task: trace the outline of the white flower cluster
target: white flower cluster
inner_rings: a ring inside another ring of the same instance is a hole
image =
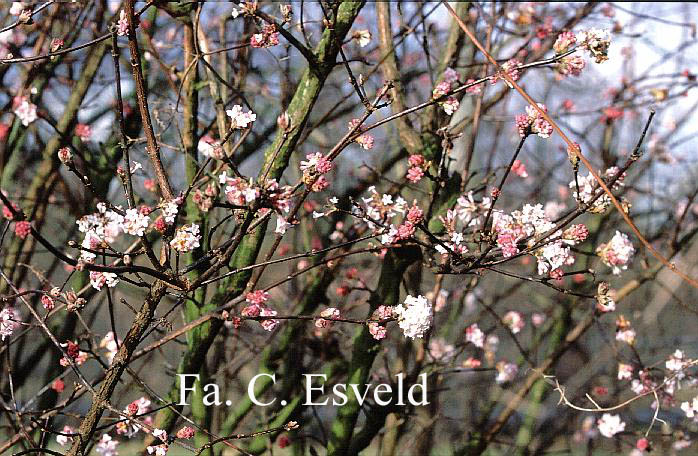
[[[135,208],[127,210],[123,220],[123,229],[125,233],[140,237],[144,235],[145,231],[149,225],[150,221],[149,217],[141,213]]]
[[[123,216],[113,210],[107,210],[106,204],[100,203],[97,206],[98,212],[84,216],[76,222],[78,226],[79,231],[85,234],[81,246],[86,249],[95,250],[102,248],[106,245],[113,243],[122,232],[136,236],[143,236],[150,222],[149,217],[139,212],[138,209],[128,209]],[[95,252],[81,251],[80,259],[91,264],[96,257]]]
[[[189,252],[200,246],[200,230],[198,224],[193,224],[178,228],[173,239],[170,242],[170,246],[179,252]]]
[[[406,337],[413,338],[422,338],[431,326],[433,318],[433,311],[431,303],[425,297],[420,295],[416,297],[408,295],[403,303],[397,306],[392,310],[398,319],[398,324]]]
[[[169,225],[173,224],[177,215],[179,211],[179,206],[182,201],[178,198],[164,203],[161,207],[163,215],[165,222]]]
[[[97,206],[98,212],[84,216],[76,222],[78,226],[79,231],[86,234],[81,244],[83,248],[94,250],[100,248],[105,244],[109,244],[114,242],[123,229],[124,217],[114,211],[106,209],[106,205],[100,202]],[[82,250],[80,257],[83,261],[92,262],[96,258],[96,254]]]
[[[251,111],[243,112],[242,106],[238,105],[234,105],[231,109],[226,111],[226,113],[231,119],[231,129],[243,129],[248,127],[248,125],[256,120],[256,114]]]
[[[589,172],[585,177],[579,176],[576,182],[573,179],[569,184],[569,188],[573,189],[573,196],[578,200],[585,204],[589,203],[592,199],[597,191],[601,191],[595,178]],[[588,210],[593,213],[603,213],[611,205],[611,201],[608,195],[603,193],[591,206]],[[618,167],[609,167],[602,176],[607,183],[613,179],[620,171]],[[611,190],[619,190],[623,185],[624,175],[615,182]],[[577,192],[577,182],[579,186],[579,195]]]
[[[370,229],[383,233],[380,240],[382,244],[387,245],[391,244],[395,241],[397,234],[397,229],[394,224],[389,224],[387,232],[382,228],[378,226],[375,222],[379,222],[387,225],[391,220],[399,214],[404,215],[408,208],[408,203],[400,196],[394,197],[388,194],[381,194],[377,192],[375,186],[370,186],[367,191],[372,195],[362,198],[364,204],[363,211],[358,207],[354,209],[354,214],[361,217]]]
[[[692,418],[696,421],[698,421],[698,413],[696,413],[698,410],[698,395],[689,402],[682,402],[681,406],[680,406],[686,415],[687,418]]]
[[[485,336],[484,332],[480,329],[476,323],[466,328],[465,332],[466,334],[466,341],[471,343],[479,348],[483,348],[485,343]]]
[[[19,316],[16,310],[12,307],[5,307],[0,313],[0,336],[2,340],[11,335],[16,327],[19,326]]]
[[[612,415],[608,413],[604,413],[600,419],[598,419],[597,423],[600,434],[608,438],[612,438],[616,434],[625,431],[625,423],[621,419],[619,415]]]
[[[20,120],[25,127],[34,122],[37,118],[37,108],[34,104],[29,101],[27,97],[17,97],[15,100],[14,112]]]

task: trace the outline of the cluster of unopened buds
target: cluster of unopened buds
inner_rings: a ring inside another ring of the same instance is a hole
[[[11,221],[15,220],[14,226],[15,235],[21,239],[25,239],[31,232],[31,225],[29,221],[23,220],[16,220],[11,209],[4,205],[3,204],[2,210],[2,214],[4,218]],[[16,204],[12,203],[13,209],[19,213],[20,209]]]
[[[193,194],[192,200],[199,208],[203,212],[208,212],[213,206],[214,200],[218,194],[218,187],[209,182],[205,188],[202,192],[201,189],[196,189]]]
[[[500,70],[492,76],[491,80],[491,84],[496,84],[499,80],[503,80],[506,84],[512,87],[507,79],[504,75],[508,76],[512,80],[517,82],[521,75],[521,62],[516,59],[511,59],[506,62],[500,66]]]
[[[78,366],[84,363],[88,358],[88,353],[79,350],[79,345],[71,341],[67,341],[66,343],[60,345],[65,348],[66,356],[62,357],[59,362],[61,366],[65,367],[69,366],[71,362]]]
[[[261,33],[253,34],[250,40],[251,46],[255,48],[266,48],[278,45],[279,43],[279,33],[276,29],[276,26],[273,24],[267,24],[262,27]]]
[[[409,167],[407,172],[406,177],[409,181],[415,184],[419,182],[423,177],[430,166],[430,162],[425,159],[423,155],[418,154],[414,154],[409,156],[408,161]]]
[[[535,134],[542,138],[549,138],[553,131],[552,125],[543,117],[539,111],[530,105],[525,108],[527,113],[523,114],[516,115],[516,126],[520,137],[523,138],[531,134]],[[543,104],[538,103],[538,106],[541,110],[547,113],[547,107]]]

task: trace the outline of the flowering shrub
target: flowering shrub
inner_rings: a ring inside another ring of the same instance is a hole
[[[660,19],[650,5],[583,4],[431,2],[128,2],[13,2],[5,8],[0,44],[3,111],[0,120],[0,326],[3,402],[8,420],[0,429],[3,451],[70,455],[191,454],[298,454],[497,454],[512,451],[535,454],[576,449],[632,454],[695,452],[698,361],[690,346],[695,329],[695,242],[698,205],[694,174],[696,72],[689,57],[692,5],[664,8]]]

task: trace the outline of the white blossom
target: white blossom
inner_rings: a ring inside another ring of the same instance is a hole
[[[12,334],[15,328],[19,326],[18,319],[19,321],[19,316],[16,310],[12,307],[5,307],[0,313],[0,336],[3,340]]]
[[[140,213],[137,208],[127,209],[123,222],[123,228],[125,233],[139,237],[143,236],[149,224],[150,220],[148,216]]]
[[[597,423],[600,434],[608,438],[612,438],[616,434],[625,430],[625,423],[621,419],[619,415],[612,415],[608,413],[604,413],[600,419],[598,419]]]
[[[408,295],[403,303],[396,306],[393,310],[398,319],[398,324],[406,337],[415,338],[422,338],[431,326],[433,315],[432,305],[425,297],[420,295],[416,297]]]
[[[17,102],[13,112],[15,113],[25,127],[34,122],[37,118],[36,105],[28,101],[27,97],[21,97],[19,101]]]
[[[372,38],[372,36],[369,30],[365,29],[361,30],[358,30],[353,33],[353,36],[357,41],[360,47],[364,47],[368,45],[370,42]]]
[[[482,348],[484,347],[485,339],[485,334],[481,331],[476,323],[466,328],[466,341],[471,343],[477,347]]]
[[[692,399],[692,402],[682,402],[681,408],[684,412],[688,418],[692,418],[697,421],[698,415],[695,413],[698,409],[698,395]]]

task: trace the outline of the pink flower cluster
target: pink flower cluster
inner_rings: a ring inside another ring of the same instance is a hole
[[[496,241],[506,259],[520,253],[518,244],[528,238],[528,246],[533,246],[537,242],[542,241],[544,236],[548,235],[543,245],[535,249],[532,253],[537,259],[538,274],[542,275],[547,274],[554,278],[560,278],[563,274],[560,267],[573,264],[575,260],[571,253],[570,246],[584,241],[589,233],[584,225],[574,225],[563,232],[559,231],[549,234],[555,226],[546,214],[541,204],[535,205],[525,204],[521,211],[514,211],[509,215],[497,210],[493,211],[493,227],[497,235]]]
[[[141,421],[148,425],[152,425],[152,415],[147,415],[151,410],[151,401],[143,397],[133,401],[124,409],[124,413],[128,416],[137,418]],[[116,427],[117,434],[124,435],[129,438],[136,434],[143,427],[135,421],[129,420],[117,422]]]
[[[201,189],[196,189],[192,197],[192,200],[198,207],[202,212],[208,212],[213,206],[214,200],[218,194],[218,187],[209,182],[206,187],[204,191],[199,190]]]
[[[508,75],[511,80],[516,81],[520,78],[521,74],[521,62],[516,59],[511,59],[501,65],[501,71],[496,73],[491,80],[491,84],[494,84],[500,80],[500,79],[504,81],[509,85],[509,83],[504,76],[504,74]]]
[[[117,25],[117,35],[122,36],[126,36],[128,33],[128,22],[125,10],[123,8],[120,12],[120,16]]]
[[[450,116],[458,109],[459,105],[459,101],[455,97],[451,96],[447,97],[444,101],[442,98],[449,94],[452,90],[452,83],[446,80],[444,80],[436,86],[433,90],[432,94],[432,98],[436,100],[439,99],[438,104],[443,108],[445,113]]]
[[[324,190],[329,186],[329,181],[322,175],[331,171],[333,166],[331,160],[318,152],[314,154],[308,154],[305,161],[301,161],[300,168],[302,172],[302,180],[312,191],[317,192]]]
[[[626,234],[617,231],[612,239],[607,243],[602,243],[597,247],[596,252],[604,263],[612,269],[614,275],[620,274],[621,270],[626,270],[629,262],[634,254],[635,250],[631,242]]]
[[[219,142],[209,135],[204,135],[206,136],[201,137],[197,145],[197,149],[199,153],[206,157],[210,157],[221,161],[224,157],[224,151]]]
[[[375,320],[368,323],[368,328],[370,333],[375,340],[380,340],[386,337],[387,333],[386,328],[382,323],[389,319],[393,318],[393,308],[389,306],[380,305],[371,315],[371,320]]]
[[[251,37],[250,42],[251,46],[255,48],[265,48],[274,46],[279,44],[279,32],[276,31],[276,26],[273,24],[267,24],[262,27],[262,33],[255,34]]]
[[[262,290],[257,290],[246,295],[246,301],[250,304],[241,310],[241,315],[244,317],[272,317],[278,314],[277,312],[267,307],[266,303],[269,297],[268,293]],[[264,330],[268,331],[272,331],[280,324],[279,320],[273,319],[266,319],[259,321]]]
[[[553,131],[552,125],[544,119],[544,117],[532,106],[526,106],[526,114],[520,114],[516,116],[516,126],[520,137],[524,137],[530,134],[535,134],[542,138],[549,138]],[[547,112],[547,107],[543,104],[538,103],[538,106],[545,112]]]

